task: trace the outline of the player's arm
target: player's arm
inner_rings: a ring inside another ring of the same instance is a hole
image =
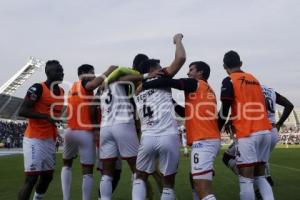
[[[94,129],[98,129],[100,124],[99,123],[99,119],[98,121],[100,114],[100,103],[99,94],[100,96],[99,90],[98,90],[92,101],[90,107],[89,105],[90,117],[91,121],[93,125]]]
[[[234,98],[234,94],[232,82],[231,83],[230,77],[228,77],[224,79],[222,83],[221,94],[221,107],[218,114],[218,126],[220,131],[221,131],[224,125],[227,120],[232,103]]]
[[[27,118],[36,119],[43,119],[47,120],[52,123],[55,123],[56,121],[46,114],[35,112],[33,108],[34,108],[35,105],[39,100],[42,94],[42,85],[37,83],[37,84],[32,85],[28,90],[19,111],[19,116]]]
[[[173,39],[173,43],[176,45],[175,56],[174,60],[173,61],[169,67],[164,68],[164,69],[170,77],[173,77],[181,68],[185,62],[186,60],[186,55],[184,47],[182,43],[182,41],[183,35],[179,33],[180,34],[176,34]]]
[[[172,100],[173,104],[175,109],[175,111],[180,117],[184,118],[185,116],[185,107],[180,105],[173,99]]]
[[[142,89],[159,88],[170,87],[175,89],[182,90],[186,93],[189,93],[197,91],[198,83],[196,79],[188,78],[175,79],[167,78],[159,78],[151,81],[145,82],[142,85]]]
[[[85,89],[91,91],[95,89],[101,85],[107,76],[108,76],[114,71],[117,69],[117,66],[110,66],[102,75],[98,76],[92,80],[87,82],[84,86]]]
[[[294,107],[294,106],[288,99],[276,92],[275,91],[276,95],[276,103],[284,107],[283,113],[282,114],[280,118],[276,124],[277,129],[279,130],[280,128],[288,117],[292,111]]]

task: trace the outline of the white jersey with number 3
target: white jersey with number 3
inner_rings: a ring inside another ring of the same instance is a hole
[[[104,90],[100,96],[101,106],[101,127],[113,126],[113,125],[125,123],[129,123],[134,122],[133,113],[133,106],[130,101],[125,89],[126,85],[119,82],[116,82],[111,84]]]
[[[143,135],[150,135],[154,136],[161,135],[178,134],[177,123],[175,119],[175,115],[174,106],[172,100],[171,88],[166,88],[164,89],[150,89],[142,91],[141,93],[134,97],[135,103],[137,107],[137,111],[141,122],[141,130]]]
[[[275,124],[276,122],[275,116],[276,108],[276,94],[274,89],[272,88],[267,87],[263,85],[262,86],[263,92],[265,97],[268,114],[268,117],[271,123]]]

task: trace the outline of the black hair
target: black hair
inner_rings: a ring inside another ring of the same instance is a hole
[[[92,65],[86,64],[84,64],[78,67],[78,76],[83,75],[81,74],[86,74],[90,71],[95,69],[94,68]]]
[[[58,62],[60,61],[54,60],[48,60],[45,65],[45,73],[47,74],[50,69],[51,66],[56,65],[60,65],[60,66],[62,65]]]
[[[203,79],[208,80],[208,79],[210,75],[210,68],[208,64],[202,61],[194,61],[196,62],[192,62],[189,66],[190,68],[193,64],[197,70],[198,71],[202,71],[202,75]]]
[[[141,63],[137,68],[136,70],[140,72],[142,74],[149,73],[150,69],[150,68],[155,67],[160,64],[160,60],[156,59],[148,59],[142,62]]]
[[[240,57],[238,53],[232,50],[225,53],[223,60],[224,64],[229,68],[233,68],[240,67],[241,63]]]
[[[134,59],[133,62],[132,67],[134,68],[132,69],[137,69],[142,62],[148,59],[149,59],[147,55],[143,54],[137,54]]]

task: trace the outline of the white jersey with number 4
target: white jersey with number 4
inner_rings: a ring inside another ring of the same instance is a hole
[[[125,123],[129,123],[134,122],[133,113],[133,106],[130,101],[127,93],[126,92],[125,88],[127,85],[120,82],[115,82],[111,84],[102,92],[100,96],[101,106],[101,127],[113,126],[113,125]]]
[[[275,115],[276,109],[276,94],[274,89],[272,88],[267,87],[263,85],[262,86],[263,92],[265,97],[266,103],[268,114],[269,121],[274,124],[276,123]]]
[[[166,88],[164,89],[153,89],[143,90],[141,93],[134,97],[135,102],[137,109],[138,114],[141,122],[141,130],[143,135],[149,135],[154,136],[163,135],[178,134],[177,123],[175,119],[175,115],[174,106],[172,100],[171,88]]]

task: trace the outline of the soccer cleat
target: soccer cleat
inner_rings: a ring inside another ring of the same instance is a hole
[[[271,177],[272,176],[270,176],[266,177],[267,180],[272,187],[274,186],[274,182]]]

